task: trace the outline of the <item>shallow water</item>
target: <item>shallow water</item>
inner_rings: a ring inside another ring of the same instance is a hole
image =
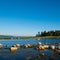
[[[29,39],[25,40],[27,39],[23,40],[0,40],[0,43],[4,44],[3,45],[3,47],[4,48],[0,49],[0,60],[60,60],[60,54],[56,53],[52,50],[47,50],[49,49],[43,50],[38,51],[33,48],[18,48],[20,49],[15,52],[11,52],[9,49],[5,49],[6,45],[9,45],[10,48],[11,46],[18,43],[22,45],[27,44],[37,44],[39,42],[43,43],[52,44],[59,43],[60,41],[60,39],[56,39],[54,38],[52,39],[39,39],[41,40],[33,39]]]

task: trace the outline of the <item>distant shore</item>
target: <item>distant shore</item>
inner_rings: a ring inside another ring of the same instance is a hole
[[[0,40],[15,40],[26,39],[35,39],[46,38],[60,38],[60,36],[42,36],[38,37],[34,36],[25,36],[27,37],[17,38],[0,38]]]

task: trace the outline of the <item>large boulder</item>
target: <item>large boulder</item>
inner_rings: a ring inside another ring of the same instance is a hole
[[[44,48],[47,49],[50,47],[48,45],[44,45]]]
[[[2,44],[0,42],[0,48],[2,48]]]
[[[54,50],[56,48],[54,47],[56,46],[52,45],[49,47]]]
[[[12,52],[14,52],[18,50],[18,48],[16,47],[11,47],[10,50]]]

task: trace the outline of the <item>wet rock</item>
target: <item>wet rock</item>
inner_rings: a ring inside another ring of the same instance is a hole
[[[2,48],[2,44],[0,42],[0,48]]]
[[[50,47],[48,45],[44,45],[44,48],[47,49]]]
[[[14,52],[18,50],[18,48],[16,47],[11,47],[10,50],[12,52]]]
[[[56,48],[54,47],[56,46],[52,45],[49,47],[53,50]]]

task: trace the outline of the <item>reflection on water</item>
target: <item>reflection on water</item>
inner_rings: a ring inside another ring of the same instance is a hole
[[[18,40],[12,41],[14,40],[8,40],[10,41],[6,40],[7,41],[1,40],[0,43],[4,44],[3,45],[3,47],[4,48],[0,49],[0,60],[60,60],[60,53],[55,52],[55,51],[50,49],[40,50],[39,51],[34,49],[33,47],[29,48],[24,48],[22,47],[17,50],[18,51],[12,52],[10,51],[8,47],[12,47],[11,46],[18,43],[22,45],[30,43],[28,44],[37,44],[38,43],[38,40],[34,39],[36,40],[20,40],[16,41]],[[51,44],[55,43],[53,44],[60,42],[60,39],[45,39],[47,40],[42,39],[40,41],[39,39],[40,42],[45,43],[45,42],[48,43],[53,43]],[[7,49],[6,46],[6,45],[8,45]]]
[[[5,49],[1,49],[0,52],[0,59],[6,60],[10,59],[8,60],[21,60],[19,59],[26,60],[54,60],[58,59],[59,60],[60,58],[60,54],[56,53],[52,50],[47,50],[49,49],[44,50],[40,50],[40,51],[35,50],[32,48],[26,48],[28,49],[24,48],[20,48],[18,51],[12,52],[7,49],[3,50]]]
[[[60,60],[60,57],[57,52],[57,55],[54,51],[50,50],[49,49],[49,53],[48,50],[42,52],[40,52],[39,55],[31,59],[33,60],[37,59],[35,60],[56,60],[56,59]]]

